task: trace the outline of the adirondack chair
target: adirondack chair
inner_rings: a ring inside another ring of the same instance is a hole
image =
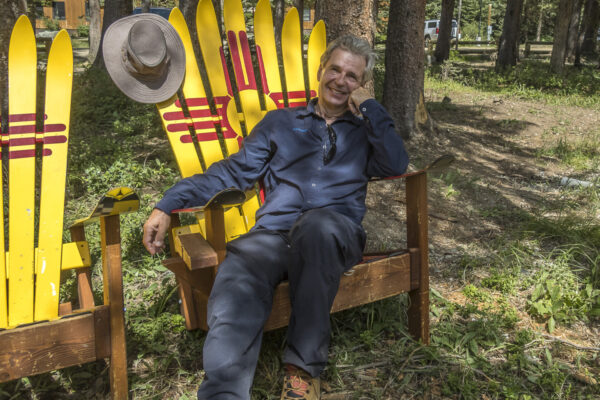
[[[8,237],[0,228],[0,383],[6,381],[110,357],[110,382],[112,398],[127,399],[127,374],[121,266],[119,213],[137,210],[140,200],[130,188],[118,188],[107,193],[89,217],[76,221],[70,229],[72,242],[63,244],[63,222],[70,106],[73,69],[73,56],[70,39],[64,29],[55,37],[49,56],[47,68],[43,132],[36,132],[36,45],[33,30],[26,16],[21,16],[14,26],[9,47],[9,110],[7,134],[2,134],[3,167],[8,166],[8,171],[0,174],[0,179],[7,177],[8,209]],[[104,289],[104,305],[95,305],[91,287],[91,262],[88,244],[85,240],[84,226],[99,219],[101,230]],[[61,272],[76,269],[78,286],[78,309],[70,302],[59,303]],[[5,220],[0,207],[0,222]],[[41,181],[36,183],[36,176],[41,176]]]
[[[282,28],[281,51],[285,79],[282,83],[276,49],[271,8],[268,0],[260,0],[256,6],[253,28],[257,65],[253,65],[251,46],[240,0],[224,0],[223,12],[227,46],[223,45],[211,0],[201,0],[198,5],[196,19],[198,37],[212,97],[208,97],[199,71],[200,67],[193,52],[191,37],[181,12],[175,8],[168,19],[181,36],[186,52],[186,74],[181,93],[157,106],[182,177],[202,172],[205,167],[239,150],[244,134],[250,131],[269,109],[307,105],[307,99],[317,96],[317,73],[321,56],[326,47],[325,25],[321,20],[315,25],[309,38],[307,54],[308,87],[305,86],[304,57],[298,13],[294,7],[287,14]],[[410,295],[411,303],[408,311],[410,332],[424,343],[429,343],[428,294],[428,231],[426,173],[422,171],[406,177],[407,227],[408,231],[407,250],[383,254],[367,254],[364,261],[343,278],[331,311],[335,312],[406,292]],[[236,200],[215,201],[202,207],[202,213],[197,213],[197,224],[180,226],[179,217],[174,213],[170,241],[172,256],[163,263],[175,273],[178,284],[182,310],[188,329],[206,328],[206,304],[219,263],[225,256],[225,243],[245,233],[255,224],[254,215],[261,203],[261,194],[247,193],[244,203],[235,207]],[[287,325],[290,313],[288,284],[284,282],[276,290],[272,312],[264,329],[269,330]],[[229,78],[227,55],[229,56],[236,87]],[[255,70],[259,71],[261,86],[256,83]],[[241,105],[241,114],[236,107],[236,97]]]

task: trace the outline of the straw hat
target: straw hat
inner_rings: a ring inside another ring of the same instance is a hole
[[[104,38],[102,51],[106,67],[113,81],[120,90],[133,100],[144,103],[158,103],[166,100],[173,96],[181,85],[185,74],[185,52],[182,41],[173,26],[164,18],[154,14],[146,13],[125,17],[114,22],[106,31]]]

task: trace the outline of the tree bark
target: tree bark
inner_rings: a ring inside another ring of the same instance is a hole
[[[304,0],[293,0],[293,5],[297,10],[299,14],[300,26],[301,32],[303,35],[303,29],[304,13],[303,15],[304,7]]]
[[[523,4],[523,0],[508,0],[504,20],[503,31],[499,42],[498,55],[495,66],[496,70],[502,70],[511,66],[515,66],[518,60],[519,54],[519,37],[521,12]]]
[[[285,0],[274,0],[274,14],[273,16],[274,20],[275,38],[278,49],[281,45],[281,32],[283,24],[285,13]]]
[[[554,40],[551,58],[550,62],[552,71],[556,73],[562,73],[564,69],[567,49],[567,41],[570,21],[574,4],[574,0],[560,0],[556,20],[554,35]]]
[[[408,0],[391,0],[390,4],[385,57],[385,75],[383,95],[383,104],[390,113],[400,134],[404,139],[408,140],[419,132],[419,125],[428,121],[428,116],[423,102],[424,82],[424,47],[423,22],[425,18],[425,2],[416,2]]]
[[[600,4],[599,0],[587,0],[585,5],[583,21],[583,41],[581,45],[581,55],[591,56],[596,54],[596,48],[597,34],[600,23]]]
[[[97,54],[93,66],[95,68],[105,69],[102,53],[102,45],[105,32],[112,23],[121,18],[128,15],[131,15],[133,10],[132,3],[130,0],[105,0],[104,5],[104,12],[102,24],[102,32]]]
[[[0,113],[2,133],[8,133],[8,55],[10,39],[14,25],[19,16],[26,13],[26,2],[22,1],[15,2],[7,1],[0,1]]]
[[[442,4],[440,24],[440,30],[438,36],[434,55],[436,63],[441,63],[449,58],[452,26],[452,20],[455,4],[455,0],[442,0]]]
[[[352,34],[364,38],[373,46],[376,32],[377,0],[347,0],[343,1],[317,0],[315,8],[316,10],[315,21],[323,19],[327,28],[327,38],[328,42],[336,38],[345,34]],[[418,25],[423,25],[421,21]]]
[[[90,20],[90,26],[88,39],[89,41],[89,51],[88,60],[91,64],[95,64],[95,61],[98,54],[101,38],[101,15],[100,4],[99,0],[89,0]]]
[[[539,12],[537,28],[536,35],[536,41],[540,41],[541,37],[541,33],[543,21],[543,16],[544,4],[543,0],[540,0],[539,7]]]
[[[567,42],[567,49],[566,51],[568,60],[573,62],[577,51],[579,33],[580,29],[580,20],[581,10],[583,6],[583,0],[574,0],[574,3],[569,24]]]

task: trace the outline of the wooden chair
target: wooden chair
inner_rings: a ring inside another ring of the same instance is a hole
[[[4,229],[0,229],[0,382],[6,381],[110,357],[110,384],[113,399],[127,399],[127,372],[125,342],[124,309],[122,286],[119,213],[137,210],[139,203],[137,195],[129,188],[115,189],[102,198],[94,212],[88,217],[77,221],[70,229],[73,242],[63,244],[63,224],[69,121],[73,67],[72,50],[69,35],[64,29],[56,36],[49,55],[46,78],[46,92],[43,119],[43,132],[36,132],[36,45],[33,30],[26,16],[21,16],[16,23],[11,37],[9,53],[9,101],[8,134],[2,136],[2,166],[9,169],[1,172],[0,179],[7,177],[4,194],[8,193],[8,235],[5,240]],[[104,304],[96,307],[91,289],[90,252],[85,238],[84,225],[99,220],[101,229],[104,289]],[[76,268],[78,287],[78,304],[67,302],[59,304],[61,272]],[[0,207],[0,222],[5,220]]]
[[[298,13],[293,7],[287,14],[282,29],[281,49],[284,78],[282,82],[276,49],[271,8],[268,0],[260,0],[256,6],[253,29],[256,62],[254,66],[252,50],[240,0],[225,0],[223,10],[227,47],[223,44],[211,0],[202,0],[198,3],[196,22],[203,63],[199,66],[193,52],[191,37],[181,12],[177,8],[172,11],[169,20],[178,32],[186,50],[186,76],[180,94],[157,106],[182,176],[186,177],[201,172],[212,163],[238,150],[245,132],[249,132],[268,110],[306,105],[308,99],[316,96],[318,85],[316,77],[321,55],[326,47],[325,25],[321,20],[314,26],[308,42],[306,56],[308,74],[305,87],[304,57]],[[422,171],[406,177],[406,192],[408,241],[405,250],[386,254],[365,255],[365,260],[342,279],[339,291],[331,311],[335,312],[406,292],[410,295],[411,303],[408,311],[410,332],[424,343],[429,343],[428,230],[426,172]],[[197,215],[198,224],[179,226],[179,218],[174,214],[174,225],[170,237],[172,257],[164,264],[176,274],[187,329],[206,328],[206,306],[218,264],[224,258],[226,242],[248,231],[254,225],[254,215],[261,202],[261,196],[251,192],[242,205],[225,209],[217,201],[207,205]],[[290,312],[287,283],[282,283],[276,290],[273,309],[265,329],[273,329],[287,325]],[[201,67],[206,71],[211,97],[207,96],[200,72]],[[231,69],[235,79],[235,89],[229,77]],[[236,100],[240,103],[241,113],[237,109]],[[257,73],[260,77],[260,87],[256,78]]]

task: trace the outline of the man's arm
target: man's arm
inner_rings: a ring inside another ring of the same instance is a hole
[[[244,191],[249,190],[263,173],[270,158],[269,129],[269,118],[265,117],[253,130],[251,134],[245,139],[242,148],[236,153],[225,159],[213,164],[202,174],[197,174],[181,180],[164,193],[162,200],[158,202],[143,228],[143,244],[152,256],[164,248],[164,238],[170,223],[170,213],[176,209],[187,208],[205,204],[210,199],[221,190],[234,187]]]
[[[367,168],[367,175],[382,177],[400,175],[405,172],[409,161],[402,139],[396,130],[392,119],[383,106],[380,105],[369,93],[365,88],[361,87],[353,92],[349,99],[349,106],[351,111],[357,115],[361,114],[368,121],[369,129],[368,139],[372,149]]]

